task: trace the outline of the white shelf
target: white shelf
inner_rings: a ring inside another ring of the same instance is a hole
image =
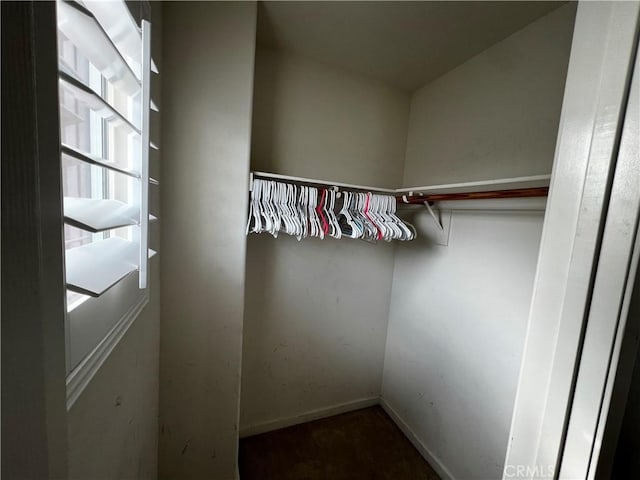
[[[116,200],[106,199],[94,199],[86,198],[64,197],[64,211],[65,223],[94,233],[113,229],[126,226],[136,225],[139,223],[140,213],[138,208]]]
[[[456,193],[473,191],[474,192],[479,192],[497,190],[506,190],[542,187],[549,186],[551,175],[537,175],[533,176],[508,178],[450,184],[420,186],[396,189],[395,193],[400,195],[404,194],[415,193],[433,194]]]
[[[138,245],[118,237],[113,237],[72,249],[66,251],[65,260],[67,289],[95,297],[102,294],[126,276],[138,268]]]
[[[339,187],[356,190],[376,192],[381,192],[393,194],[396,190],[392,189],[368,186],[343,183],[339,182],[292,176],[271,173],[263,172],[251,172],[251,179],[258,178],[258,179],[277,180],[300,183],[316,186]]]
[[[254,178],[289,182],[293,182],[317,186],[334,187],[399,195],[420,194],[431,194],[490,191],[495,190],[505,190],[542,187],[549,186],[551,175],[541,175],[487,180],[452,184],[432,185],[401,188],[394,189],[351,184],[346,183],[285,175],[263,172],[251,172],[251,182]]]
[[[95,17],[91,12],[75,2],[58,1],[57,5],[58,27],[64,34],[93,65],[98,68],[106,79],[130,96],[134,95],[141,89],[141,84],[119,51],[106,34]]]
[[[62,156],[82,161],[89,164],[94,165],[118,172],[135,178],[140,178],[139,172],[118,165],[114,162],[107,160],[79,150],[73,147],[63,143],[61,149]]]

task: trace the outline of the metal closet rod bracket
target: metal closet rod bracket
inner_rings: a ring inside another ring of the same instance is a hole
[[[444,228],[442,224],[441,219],[437,216],[432,207],[428,201],[425,201],[424,204],[431,217],[432,217],[436,225],[440,232],[444,232]]]
[[[426,200],[422,202],[426,208],[428,212],[434,221],[438,229],[441,233],[444,232],[444,227],[441,220],[434,210],[432,206],[435,202],[430,202]],[[413,196],[415,192],[408,192],[408,195],[402,195],[402,201],[406,204],[411,204],[407,196]]]

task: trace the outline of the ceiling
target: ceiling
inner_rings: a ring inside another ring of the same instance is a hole
[[[427,83],[563,4],[557,1],[503,2],[465,1],[386,2],[354,1],[269,1],[259,3],[258,26],[258,44],[264,47],[288,50],[339,67],[374,78],[406,91],[412,91]]]

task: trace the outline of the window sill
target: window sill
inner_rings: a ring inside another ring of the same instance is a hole
[[[67,410],[68,412],[100,368],[115,348],[138,316],[149,302],[149,291],[145,290],[127,312],[121,317],[110,331],[102,340],[71,372],[67,377],[66,381],[67,391]]]

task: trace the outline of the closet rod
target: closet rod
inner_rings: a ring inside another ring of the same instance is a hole
[[[548,195],[549,187],[544,187],[526,188],[472,192],[466,192],[431,194],[406,195],[396,196],[397,203],[412,204],[424,204],[424,202],[479,199],[498,199],[513,198],[536,197],[543,197]]]

